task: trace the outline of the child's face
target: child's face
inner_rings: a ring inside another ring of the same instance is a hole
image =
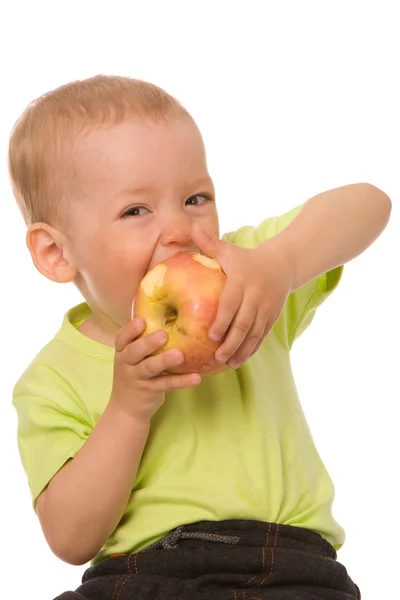
[[[95,129],[79,141],[76,148],[76,174],[80,192],[76,201],[72,200],[68,231],[69,248],[79,273],[77,281],[93,312],[93,318],[106,333],[113,334],[130,318],[132,301],[141,280],[147,271],[163,260],[178,252],[198,250],[191,239],[191,224],[196,221],[210,234],[219,236],[218,216],[214,199],[214,188],[207,169],[205,152],[201,136],[195,125],[189,122],[179,121],[172,123],[132,122],[128,121],[117,125]],[[203,196],[208,193],[212,199]]]

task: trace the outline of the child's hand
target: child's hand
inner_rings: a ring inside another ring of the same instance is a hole
[[[114,377],[110,402],[116,403],[130,416],[140,419],[150,419],[162,405],[167,391],[191,387],[199,384],[201,380],[200,375],[196,373],[179,375],[173,374],[162,374],[166,370],[183,362],[184,358],[182,351],[175,349],[163,352],[154,356],[148,356],[154,351],[164,346],[168,339],[168,333],[162,329],[139,338],[145,328],[145,322],[138,318],[129,322],[118,332],[115,342]]]
[[[222,339],[227,331],[226,338],[218,349],[215,355],[219,361],[228,363],[230,367],[237,368],[256,352],[280,315],[290,291],[290,275],[289,266],[282,252],[279,251],[277,244],[269,245],[270,252],[265,244],[253,249],[246,249],[210,236],[196,223],[192,226],[192,239],[199,249],[219,262],[227,276],[227,282],[221,295],[216,318],[210,330],[210,338],[215,340]]]

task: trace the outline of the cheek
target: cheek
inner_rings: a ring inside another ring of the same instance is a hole
[[[205,230],[219,238],[219,221],[217,211],[216,213],[216,209],[212,214],[207,215],[201,224]]]
[[[88,264],[88,271],[92,280],[92,284],[102,288],[103,293],[112,293],[121,298],[128,298],[134,295],[139,284],[146,271],[147,265],[151,258],[151,252],[148,257],[138,245],[130,243],[121,243],[121,240],[114,239],[105,243],[93,245],[91,253],[92,258],[90,268]]]

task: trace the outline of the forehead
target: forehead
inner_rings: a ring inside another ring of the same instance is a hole
[[[197,126],[189,120],[178,120],[166,122],[136,121],[125,121],[121,123],[97,128],[77,139],[74,145],[74,162],[79,175],[85,179],[95,177],[105,181],[110,178],[127,179],[134,179],[139,185],[149,179],[159,179],[166,180],[186,174],[190,177],[201,176],[206,170],[206,159],[203,141]]]

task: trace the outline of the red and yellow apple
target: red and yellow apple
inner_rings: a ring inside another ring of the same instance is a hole
[[[215,359],[214,354],[221,342],[214,342],[209,339],[209,330],[216,317],[220,295],[225,285],[226,275],[217,261],[199,253],[190,252],[177,254],[158,264],[147,273],[141,282],[135,297],[133,308],[134,316],[142,318],[146,324],[146,328],[142,335],[147,335],[159,329],[167,331],[169,338],[166,344],[154,354],[173,349],[180,349],[184,355],[184,362],[168,371],[172,373],[188,373],[197,372],[204,376],[219,373],[229,368]]]

